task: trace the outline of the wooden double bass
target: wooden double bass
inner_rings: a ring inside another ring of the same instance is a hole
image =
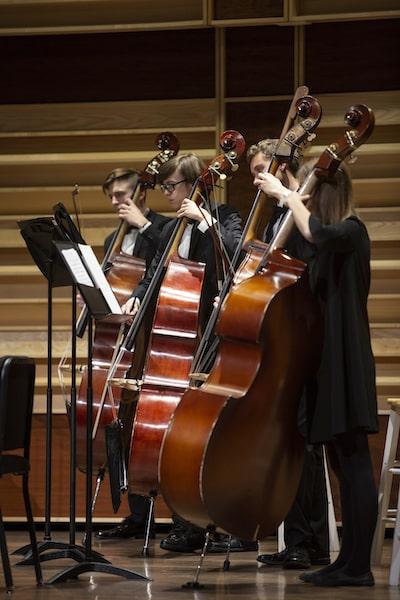
[[[120,325],[104,320],[96,323],[93,345],[92,374],[93,396],[93,468],[98,471],[104,468],[107,458],[106,454],[105,435],[106,426],[113,422],[116,418],[121,398],[121,388],[117,388],[111,398],[106,384],[110,367],[115,357],[115,350],[119,345]],[[120,305],[127,301],[145,273],[145,260],[121,252],[122,241],[129,225],[122,219],[110,245],[102,264],[109,283]],[[143,189],[154,188],[159,167],[175,155],[179,149],[179,142],[171,132],[163,132],[157,137],[156,142],[159,151],[139,174],[138,181],[131,199],[135,202]],[[86,424],[87,402],[87,369],[84,370],[77,399],[77,465],[80,470],[86,470]],[[127,353],[119,363],[116,376],[123,379],[131,366],[131,355]],[[77,333],[83,334],[86,318],[85,309],[80,314],[77,324]],[[144,351],[141,359],[138,351],[135,356],[136,368],[140,369],[140,362],[144,360]]]
[[[205,265],[179,257],[178,252],[179,244],[187,223],[186,219],[179,219],[161,262],[167,266],[158,297],[142,385],[134,420],[128,466],[128,479],[129,491],[133,493],[156,495],[158,487],[158,464],[160,448],[164,433],[173,412],[188,385],[191,366],[198,340],[200,304]],[[245,142],[240,133],[233,131],[226,131],[221,135],[220,144],[223,153],[218,155],[208,166],[195,183],[191,192],[191,199],[200,202],[207,191],[221,175],[230,176],[237,167],[235,161],[244,152]]]
[[[301,86],[296,91],[283,126],[276,153],[271,159],[268,169],[268,173],[275,174],[280,164],[289,164],[294,158],[298,158],[299,153],[315,136],[314,132],[320,122],[322,110],[318,100],[308,94],[308,88]],[[255,274],[264,253],[267,247],[265,243],[257,239],[260,224],[266,212],[268,199],[260,189],[256,195],[244,228],[241,240],[232,261],[233,268],[226,278],[220,292],[221,303],[229,291],[230,287]],[[193,361],[191,380],[204,380],[204,372],[209,372],[218,339],[214,337],[215,327],[221,307],[217,306],[213,310],[204,332]]]
[[[218,356],[207,380],[200,389],[188,389],[175,411],[165,435],[160,457],[159,473],[161,492],[170,509],[191,522],[203,527],[213,524],[230,533],[248,540],[262,539],[272,533],[288,512],[297,491],[302,465],[303,443],[297,431],[297,405],[304,382],[317,366],[321,327],[314,300],[309,291],[305,264],[285,254],[283,247],[293,227],[293,218],[289,210],[281,227],[271,243],[256,274],[233,287],[223,305],[217,329],[221,339]],[[310,193],[317,183],[333,174],[342,160],[367,139],[373,128],[373,114],[366,106],[358,105],[350,108],[346,115],[346,123],[350,126],[339,140],[327,147],[300,190],[304,194]]]

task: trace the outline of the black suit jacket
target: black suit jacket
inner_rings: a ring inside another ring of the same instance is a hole
[[[203,233],[198,228],[198,222],[192,228],[188,260],[205,263],[205,277],[202,294],[202,316],[201,321],[204,323],[212,309],[213,299],[218,294],[216,260],[211,227]],[[222,239],[229,256],[232,257],[241,237],[241,218],[238,212],[230,206],[224,204],[217,207],[212,213],[214,217],[218,216]],[[177,220],[175,218],[163,228],[159,246],[145,277],[134,291],[132,295],[142,300],[145,294],[175,226]]]
[[[146,272],[149,267],[155,255],[161,239],[161,234],[165,225],[171,222],[171,219],[153,211],[150,209],[146,217],[151,223],[151,225],[147,227],[143,233],[139,233],[136,240],[133,252],[133,256],[144,259],[146,264]],[[114,231],[105,239],[104,246],[104,252],[106,253],[112,241],[115,231]]]

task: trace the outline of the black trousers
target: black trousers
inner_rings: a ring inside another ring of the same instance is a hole
[[[284,537],[286,547],[302,546],[313,552],[326,557],[329,553],[329,542],[328,509],[323,451],[322,445],[306,445],[304,465],[298,491],[294,502],[284,522]]]
[[[354,430],[337,436],[333,441],[328,444],[328,450],[330,463],[339,481],[342,516],[342,535],[341,548],[335,563],[336,568],[343,568],[346,574],[357,576],[367,573],[370,569],[370,557],[373,538],[377,519],[378,505],[377,491],[373,471],[368,441],[368,435],[364,431]]]
[[[125,519],[136,523],[140,522],[144,523],[147,519],[148,514],[150,506],[150,499],[149,497],[136,494],[128,493],[128,501],[131,514]]]

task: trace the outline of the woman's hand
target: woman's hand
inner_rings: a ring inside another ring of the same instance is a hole
[[[211,222],[211,216],[208,211],[199,208],[195,202],[187,198],[185,198],[182,203],[181,207],[177,212],[178,217],[185,217],[197,221],[201,222],[204,218],[208,221],[208,216]]]
[[[281,197],[281,201],[282,205],[287,207],[291,210],[294,210],[296,206],[300,204],[304,205],[305,202],[310,198],[310,194],[302,195],[297,192],[291,192],[287,190],[286,191],[285,195]]]

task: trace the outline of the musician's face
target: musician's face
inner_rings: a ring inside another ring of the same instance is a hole
[[[132,186],[129,181],[120,180],[117,179],[109,186],[108,191],[108,196],[110,199],[112,204],[117,211],[121,204],[129,202],[132,196]]]
[[[260,151],[251,159],[249,167],[250,167],[250,171],[253,177],[253,184],[254,180],[258,174],[263,172],[267,172],[269,168],[271,160],[271,157],[266,156],[263,152]],[[278,179],[282,180],[284,168],[279,167],[275,175]]]
[[[175,211],[179,210],[184,199],[189,196],[192,187],[191,183],[185,180],[180,170],[176,169],[173,173],[164,180],[161,186],[163,192],[167,198],[171,208]]]

